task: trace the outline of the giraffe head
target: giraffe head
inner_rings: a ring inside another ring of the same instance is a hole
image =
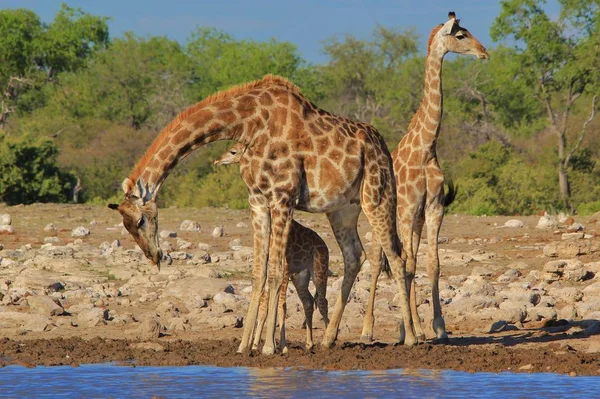
[[[214,165],[226,165],[230,164],[239,163],[242,155],[246,148],[246,146],[240,143],[236,143],[236,144],[232,146],[229,150],[224,153],[214,161]]]
[[[437,29],[437,31],[430,40],[429,46],[431,46],[433,41],[440,44],[444,53],[451,52],[461,54],[469,54],[475,56],[480,59],[488,59],[489,55],[486,48],[466,29],[459,25],[460,20],[456,18],[455,12],[449,12],[448,16],[449,20],[445,23],[440,25]]]
[[[162,252],[159,247],[158,233],[158,209],[156,203],[156,195],[157,187],[147,183],[140,177],[135,184],[130,178],[124,180],[122,186],[125,193],[125,200],[119,204],[108,204],[109,208],[116,210],[122,215],[123,221],[123,225],[135,240],[147,258],[157,265],[159,270],[162,257]]]

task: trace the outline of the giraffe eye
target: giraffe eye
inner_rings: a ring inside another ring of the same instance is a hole
[[[232,155],[236,155],[236,151],[235,150],[231,150],[233,151],[230,151],[231,156]]]
[[[461,40],[467,37],[464,34],[460,33],[458,33],[455,37],[459,40]]]
[[[144,218],[142,216],[137,222],[136,226],[138,227],[136,228],[141,228],[139,227],[143,226],[144,222]]]

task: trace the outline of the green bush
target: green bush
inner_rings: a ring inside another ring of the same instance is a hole
[[[65,202],[69,200],[70,191],[75,179],[71,174],[60,169],[57,165],[58,149],[51,141],[43,140],[38,142],[28,139],[14,139],[4,136],[0,141],[0,200],[10,205],[21,204],[28,204],[36,202]]]

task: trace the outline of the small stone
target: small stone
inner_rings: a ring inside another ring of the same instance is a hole
[[[45,237],[44,240],[45,243],[57,243],[61,242],[60,238],[55,236],[51,236],[49,237]]]
[[[533,365],[532,364],[529,364],[519,367],[519,370],[526,371],[533,369]]]
[[[0,217],[0,225],[11,225],[12,223],[12,219],[10,215],[8,214],[1,214]]]
[[[555,216],[547,215],[543,215],[539,220],[536,226],[537,229],[549,229],[556,228],[558,225],[558,221],[556,217]]]
[[[71,236],[74,237],[84,237],[90,235],[90,230],[82,226],[81,226],[72,230]]]
[[[110,246],[113,249],[117,249],[122,247],[122,245],[119,239],[117,239],[113,241]]]
[[[138,334],[141,340],[151,340],[156,339],[160,337],[161,329],[161,325],[156,319],[152,318],[147,318],[142,321],[140,326],[138,330]]]
[[[44,231],[49,232],[56,232],[58,230],[54,223],[50,223],[44,227]]]
[[[174,231],[162,230],[160,233],[160,237],[164,239],[165,238],[173,238],[177,237],[177,233]]]
[[[38,295],[35,295],[27,297],[27,302],[31,310],[36,313],[47,316],[58,316],[64,314],[64,309],[55,302],[51,297],[47,296]]]
[[[512,219],[505,222],[504,226],[510,228],[520,228],[524,225],[522,221],[516,219]]]
[[[15,228],[11,225],[0,225],[0,232],[13,233],[15,232]]]
[[[54,282],[56,283],[49,284],[47,288],[49,292],[58,292],[64,290],[65,288],[63,284],[59,282]]]
[[[241,228],[246,228],[249,226],[244,222],[240,222],[238,223],[237,223],[236,227]]]
[[[191,220],[184,220],[181,224],[179,229],[182,231],[190,231],[199,232],[201,231],[201,227],[199,223]]]
[[[569,233],[564,233],[561,235],[561,239],[564,240],[575,240],[584,239],[585,233],[581,232],[571,232]]]
[[[243,246],[241,244],[241,240],[238,238],[235,239],[229,242],[229,248],[234,251],[240,250]]]
[[[569,226],[567,229],[568,232],[577,232],[582,231],[586,228],[580,223],[575,222],[570,225]]]
[[[209,252],[210,248],[210,245],[205,243],[198,243],[197,248],[203,251],[208,252]]]
[[[92,226],[93,226],[97,225],[97,221],[96,220],[92,220],[89,224]]]
[[[223,226],[218,226],[216,227],[215,227],[212,233],[212,236],[216,238],[221,237],[224,235],[224,230]]]
[[[244,320],[243,316],[237,316],[235,323],[233,326],[233,328],[242,328],[243,326],[243,320]]]
[[[92,308],[87,310],[80,312],[76,319],[77,325],[83,327],[95,327],[99,325],[105,324],[109,314],[107,310],[99,308]]]

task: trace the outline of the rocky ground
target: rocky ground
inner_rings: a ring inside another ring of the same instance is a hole
[[[277,366],[342,369],[445,368],[474,371],[548,371],[600,376],[600,246],[598,217],[570,218],[557,216],[493,217],[447,216],[440,236],[441,296],[451,345],[436,345],[433,341],[411,348],[393,345],[398,335],[397,287],[386,277],[380,278],[376,306],[375,344],[365,345],[359,342],[370,277],[368,261],[362,268],[342,320],[338,344],[332,351],[316,348],[308,354],[304,350],[303,309],[291,285],[288,294],[288,336],[291,346],[289,354],[267,357],[235,354],[251,293],[252,235],[248,212],[219,209],[165,209],[160,211],[161,245],[173,261],[157,274],[120,223],[120,216],[109,208],[80,205],[0,206],[0,364],[51,365],[115,361],[150,365],[211,364],[226,366]],[[328,296],[331,310],[337,297],[343,271],[340,253],[324,216],[298,213],[298,221],[315,230],[327,241],[331,254]],[[420,314],[429,338],[434,337],[431,327],[430,287],[425,266],[426,239],[421,245],[417,281]],[[315,311],[315,337],[318,343],[325,327]],[[361,218],[360,233],[369,249],[369,225]]]

